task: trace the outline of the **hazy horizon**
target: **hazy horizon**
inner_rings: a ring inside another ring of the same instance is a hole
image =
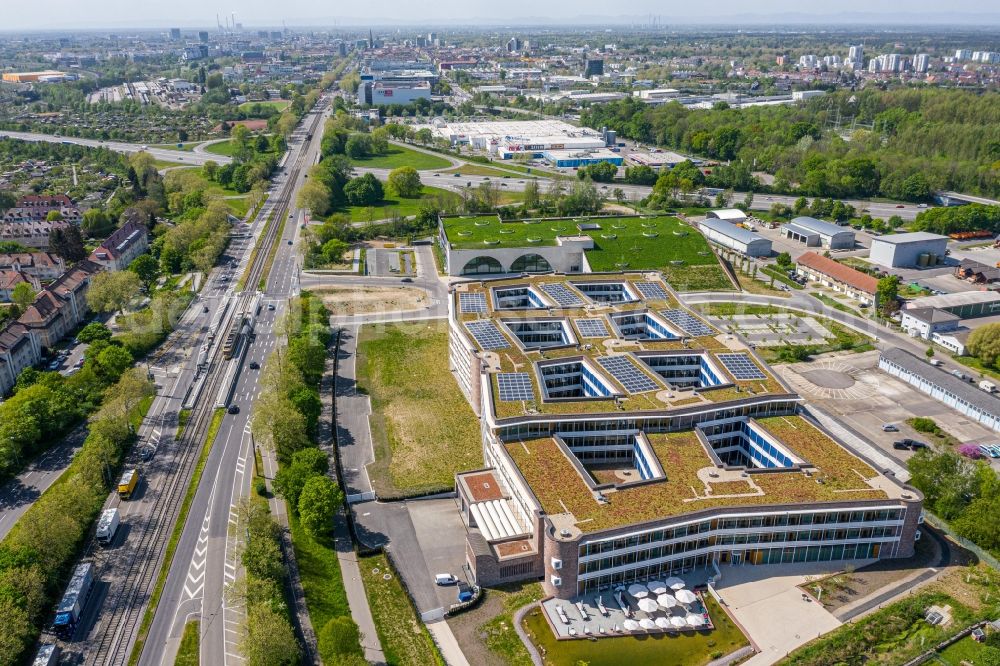
[[[610,15],[607,4],[596,0],[550,0],[541,14],[537,1],[511,0],[501,3],[478,0],[440,0],[431,6],[396,0],[373,5],[368,10],[352,4],[349,16],[333,14],[329,7],[311,0],[284,0],[277,11],[275,3],[262,0],[241,0],[237,6],[207,3],[202,0],[174,0],[168,4],[143,4],[128,0],[99,0],[91,3],[74,0],[38,0],[33,3],[17,3],[7,9],[0,31],[90,30],[108,28],[160,29],[170,27],[195,28],[214,27],[217,14],[223,19],[236,11],[236,20],[246,27],[263,26],[315,27],[472,25],[497,26],[609,25],[607,27],[649,22],[653,16],[659,25],[731,25],[743,22],[754,25],[807,24],[811,21],[841,25],[860,23],[897,26],[936,24],[987,27],[988,23],[1000,24],[1000,7],[986,0],[958,0],[944,10],[939,2],[928,0],[882,3],[859,0],[843,0],[833,9],[818,10],[791,0],[773,0],[750,7],[737,0],[717,0],[709,16],[686,9],[678,10],[655,0],[633,0]]]

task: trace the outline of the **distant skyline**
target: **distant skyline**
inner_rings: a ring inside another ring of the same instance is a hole
[[[114,28],[214,27],[217,13],[222,17],[236,11],[236,20],[247,27],[281,25],[326,27],[368,25],[458,25],[481,24],[485,26],[599,24],[617,25],[648,21],[649,16],[657,16],[659,24],[770,24],[815,22],[846,24],[852,23],[888,25],[957,24],[982,27],[1000,24],[1000,12],[995,0],[954,0],[944,9],[938,0],[896,0],[891,2],[864,0],[840,0],[835,6],[825,5],[821,10],[796,0],[765,0],[749,7],[743,0],[717,0],[710,5],[711,14],[654,0],[635,0],[615,5],[599,0],[506,0],[502,2],[478,0],[436,0],[431,3],[396,0],[372,3],[325,3],[314,0],[242,0],[214,5],[211,0],[172,0],[168,2],[138,2],[134,0],[7,0],[0,29],[5,32]],[[337,10],[346,11],[347,15],[338,15]]]

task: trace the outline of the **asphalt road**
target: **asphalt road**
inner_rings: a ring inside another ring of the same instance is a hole
[[[145,146],[141,144],[116,141],[104,141],[84,138],[59,136],[26,132],[0,131],[0,137],[6,136],[27,141],[73,144],[94,147],[103,147],[113,151],[129,154],[142,151],[146,152],[156,159],[174,162],[181,162],[195,166],[199,166],[210,160],[220,164],[226,164],[232,161],[231,157],[226,156]]]
[[[214,444],[190,509],[140,663],[144,665],[172,665],[187,619],[199,618],[201,622],[201,662],[226,665],[242,663],[238,645],[243,617],[240,602],[227,598],[227,589],[240,575],[238,551],[239,503],[249,495],[252,476],[250,466],[254,464],[249,427],[253,403],[260,394],[259,371],[248,368],[252,360],[262,365],[278,343],[274,325],[283,313],[288,298],[298,293],[298,262],[295,245],[302,219],[301,211],[293,210],[295,217],[287,220],[280,238],[259,313],[255,320],[255,336],[246,349],[230,403],[240,407],[239,414],[226,414]],[[313,141],[307,145],[292,141],[289,165],[302,156],[302,164],[310,165],[319,150],[320,132],[315,132]],[[286,181],[286,174],[275,181],[273,192],[288,187],[294,193],[304,182],[304,168],[295,182]],[[263,223],[270,211],[265,209],[255,222],[255,232],[263,232]],[[215,396],[202,396],[202,400],[215,400]],[[240,273],[242,266],[234,272],[234,280]]]

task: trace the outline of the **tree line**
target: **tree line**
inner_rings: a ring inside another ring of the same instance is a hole
[[[707,180],[710,186],[836,198],[881,196],[910,201],[927,201],[935,190],[951,190],[996,197],[1000,193],[1000,93],[929,89],[838,91],[803,104],[734,109],[722,104],[712,109],[691,109],[674,102],[653,108],[634,98],[589,107],[581,113],[581,122],[593,128],[608,127],[629,138],[644,143],[664,146],[728,164],[713,166]],[[857,119],[857,128],[846,139],[826,127],[837,119]],[[775,176],[773,184],[765,187],[752,173],[762,170]]]

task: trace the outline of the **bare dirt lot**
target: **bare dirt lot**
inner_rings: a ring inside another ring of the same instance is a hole
[[[344,287],[324,288],[312,290],[321,297],[334,316],[343,315],[368,314],[384,312],[396,312],[417,309],[428,306],[428,296],[423,290],[405,287]]]

